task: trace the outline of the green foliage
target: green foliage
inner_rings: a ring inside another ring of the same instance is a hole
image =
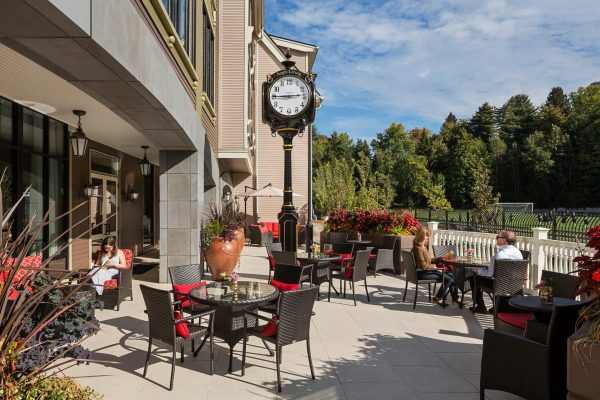
[[[22,378],[13,385],[9,386],[0,387],[0,398],[6,399],[17,400],[71,400],[75,399],[80,400],[98,400],[104,397],[90,388],[79,384],[72,378],[66,377],[48,376],[40,375],[30,379],[26,378]]]
[[[214,205],[211,205],[200,232],[201,243],[204,249],[205,248],[209,247],[216,238],[220,237],[227,241],[235,239],[236,231],[244,226],[244,218],[239,209],[239,205],[236,203],[225,206],[221,210]]]
[[[314,194],[315,208],[326,214],[330,213],[335,208],[354,208],[355,189],[351,167],[346,160],[333,158],[334,159],[324,164],[316,171],[313,188]]]

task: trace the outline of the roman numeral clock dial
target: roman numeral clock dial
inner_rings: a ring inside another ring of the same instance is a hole
[[[309,103],[309,88],[306,82],[298,77],[294,76],[283,76],[273,82],[269,91],[269,102],[275,112],[286,117],[293,117],[303,112]]]

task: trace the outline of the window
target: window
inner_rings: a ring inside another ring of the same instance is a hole
[[[205,6],[203,8],[203,90],[207,95],[210,102],[214,105],[214,60],[214,37],[212,29],[212,25]]]
[[[196,0],[162,0],[162,3],[165,8],[174,27],[193,65],[196,65],[195,55],[196,51],[195,49],[196,23],[195,17],[196,13]]]
[[[45,212],[49,210],[49,223],[42,229],[31,250],[32,254],[43,252],[44,259],[54,254],[57,258],[65,258],[66,252],[59,253],[60,248],[69,240],[66,235],[53,243],[51,243],[68,229],[68,217],[56,218],[68,211],[68,153],[67,126],[61,122],[0,97],[0,172],[6,168],[8,176],[2,184],[4,208],[11,206],[27,186],[31,185],[30,194],[16,210],[12,235],[21,232],[32,216],[36,213],[34,224],[40,223]]]

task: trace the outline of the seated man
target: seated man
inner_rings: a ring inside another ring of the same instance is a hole
[[[516,240],[516,234],[512,231],[502,230],[497,233],[496,242],[499,247],[498,253],[490,260],[490,263],[487,269],[481,268],[473,271],[476,275],[471,276],[469,279],[471,287],[474,287],[475,279],[477,282],[477,293],[473,293],[474,299],[474,312],[485,313],[487,312],[483,299],[482,290],[483,287],[491,289],[493,288],[494,265],[496,259],[508,259],[521,260],[523,259],[522,254],[519,249],[515,246]],[[473,306],[469,308],[473,311]],[[489,312],[493,312],[492,308]]]

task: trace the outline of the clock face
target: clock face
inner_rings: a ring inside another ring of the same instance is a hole
[[[298,115],[307,107],[309,100],[309,87],[303,80],[295,76],[283,76],[274,81],[270,87],[269,92],[269,101],[274,110],[279,114],[284,116],[291,117]]]

